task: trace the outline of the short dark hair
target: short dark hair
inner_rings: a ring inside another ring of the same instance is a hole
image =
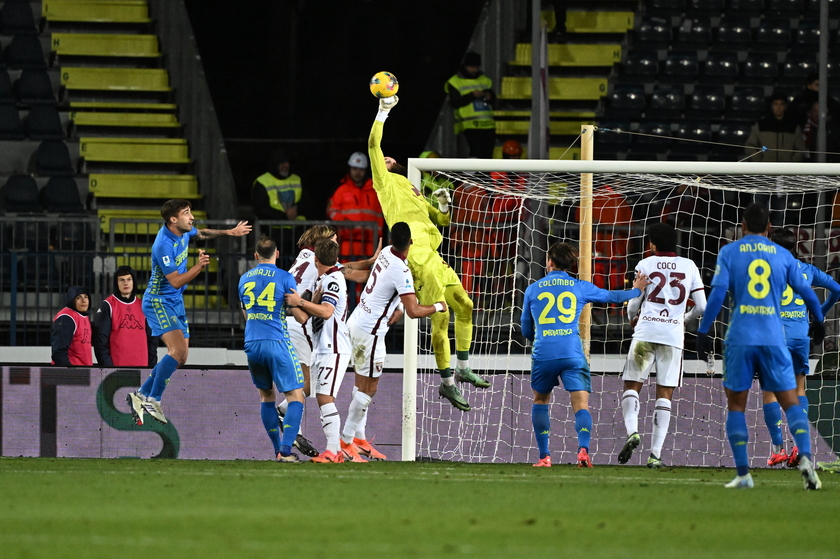
[[[578,248],[568,243],[555,243],[548,249],[548,258],[553,263],[555,268],[562,271],[567,271],[571,269],[577,261],[579,256]]]
[[[123,277],[127,275],[131,275],[133,280],[135,272],[130,266],[122,266],[118,267],[114,275],[115,278]]]
[[[797,241],[797,235],[788,228],[774,229],[771,234],[770,239],[775,243],[795,254],[795,252]]]
[[[771,102],[777,100],[781,100],[785,101],[786,105],[789,101],[789,98],[787,94],[781,91],[774,91],[771,97]]]
[[[255,247],[255,251],[262,260],[269,260],[276,254],[277,246],[275,241],[263,233],[259,239]]]
[[[765,231],[769,222],[769,214],[768,210],[764,205],[757,203],[752,203],[745,211],[743,217],[743,221],[749,233],[761,234]]]
[[[338,260],[339,246],[338,244],[328,239],[320,239],[315,243],[314,250],[315,256],[322,265],[329,266],[334,266]]]
[[[411,243],[411,231],[408,224],[404,222],[396,222],[390,230],[390,237],[391,243],[397,250],[402,251],[406,250]]]
[[[176,217],[186,208],[191,208],[191,204],[188,200],[182,199],[171,199],[164,203],[160,211],[162,218],[167,226],[171,217]]]
[[[677,248],[677,234],[675,228],[669,223],[660,222],[652,225],[648,228],[647,234],[650,242],[656,246],[656,250],[660,252],[676,252]]]

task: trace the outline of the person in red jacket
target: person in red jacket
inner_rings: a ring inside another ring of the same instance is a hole
[[[348,162],[349,170],[337,189],[328,202],[327,211],[328,218],[333,221],[377,222],[378,231],[366,227],[350,228],[340,228],[338,232],[339,237],[340,253],[343,258],[369,257],[374,251],[384,225],[383,213],[371,179],[367,174],[368,162],[366,155],[360,152],[354,152]]]
[[[136,297],[136,273],[130,266],[120,266],[114,276],[114,293],[103,300],[93,318],[93,347],[97,362],[102,367],[154,367],[157,363],[157,339],[153,338],[151,330],[143,313],[141,300]]]
[[[63,366],[92,366],[91,326],[88,314],[90,303],[90,293],[88,289],[81,286],[71,286],[67,293],[66,306],[59,311],[54,318],[51,328],[51,352],[52,364]]]

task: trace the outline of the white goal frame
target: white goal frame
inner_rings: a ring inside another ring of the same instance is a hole
[[[616,173],[672,175],[736,175],[769,176],[793,175],[806,176],[840,176],[840,163],[789,163],[656,161],[536,160],[435,158],[410,158],[407,165],[409,181],[422,192],[422,172],[442,171],[481,172],[560,172],[580,174]],[[412,461],[416,459],[417,379],[418,365],[418,325],[415,319],[404,316],[404,365],[402,409],[402,461]],[[591,247],[581,247],[581,257],[591,253]]]

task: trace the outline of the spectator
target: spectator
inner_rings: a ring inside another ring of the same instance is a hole
[[[298,213],[298,206],[302,196],[302,184],[299,176],[291,172],[291,166],[287,153],[282,149],[275,152],[269,171],[257,177],[252,186],[252,201],[255,213],[260,219],[287,220],[292,221],[306,218]]]
[[[771,99],[771,113],[758,121],[752,128],[751,133],[745,145],[747,154],[750,161],[766,162],[799,162],[803,160],[806,148],[802,135],[802,130],[794,119],[786,114],[787,108],[787,97],[782,93],[776,92]],[[755,151],[761,149],[768,148],[764,151]]]
[[[51,352],[52,364],[63,366],[92,366],[91,324],[88,315],[90,304],[90,293],[88,289],[81,286],[70,286],[67,293],[66,306],[59,311],[54,318],[51,328]]]
[[[114,293],[103,300],[93,319],[93,345],[97,363],[103,367],[154,367],[157,363],[157,339],[152,336],[151,329],[146,320],[142,310],[142,304],[136,295],[136,273],[130,266],[120,266],[114,276]]]
[[[819,160],[817,143],[819,127],[819,102],[814,102],[808,114],[806,122],[803,128],[803,139],[811,161],[816,162]],[[832,113],[828,112],[825,119],[826,127],[826,162],[836,162],[840,161],[840,132],[832,120]]]
[[[495,101],[495,94],[492,89],[492,80],[481,72],[481,56],[475,52],[468,52],[464,57],[459,71],[446,82],[445,90],[449,98],[449,104],[453,108],[455,117],[454,131],[456,135],[463,134],[469,148],[469,157],[492,158],[495,141],[495,123],[491,106]]]
[[[348,161],[349,171],[327,203],[327,217],[333,221],[376,222],[378,230],[374,232],[370,227],[340,228],[338,232],[341,257],[348,258],[363,256],[368,257],[374,250],[384,225],[384,219],[381,207],[371,179],[368,175],[368,160],[364,153],[354,152]]]
[[[806,84],[802,91],[795,97],[791,104],[790,111],[790,115],[800,127],[804,128],[807,122],[811,110],[814,103],[818,103],[819,99],[819,75],[815,73],[807,75]],[[828,95],[827,104],[827,112],[830,114],[840,114],[840,102]]]

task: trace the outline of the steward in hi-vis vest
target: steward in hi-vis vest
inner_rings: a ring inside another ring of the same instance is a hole
[[[491,158],[495,141],[495,123],[491,106],[495,101],[495,94],[492,89],[492,81],[480,70],[481,58],[477,52],[467,52],[458,73],[450,78],[444,86],[449,98],[449,103],[454,111],[455,120],[454,131],[456,135],[463,133],[469,147],[469,157]]]

